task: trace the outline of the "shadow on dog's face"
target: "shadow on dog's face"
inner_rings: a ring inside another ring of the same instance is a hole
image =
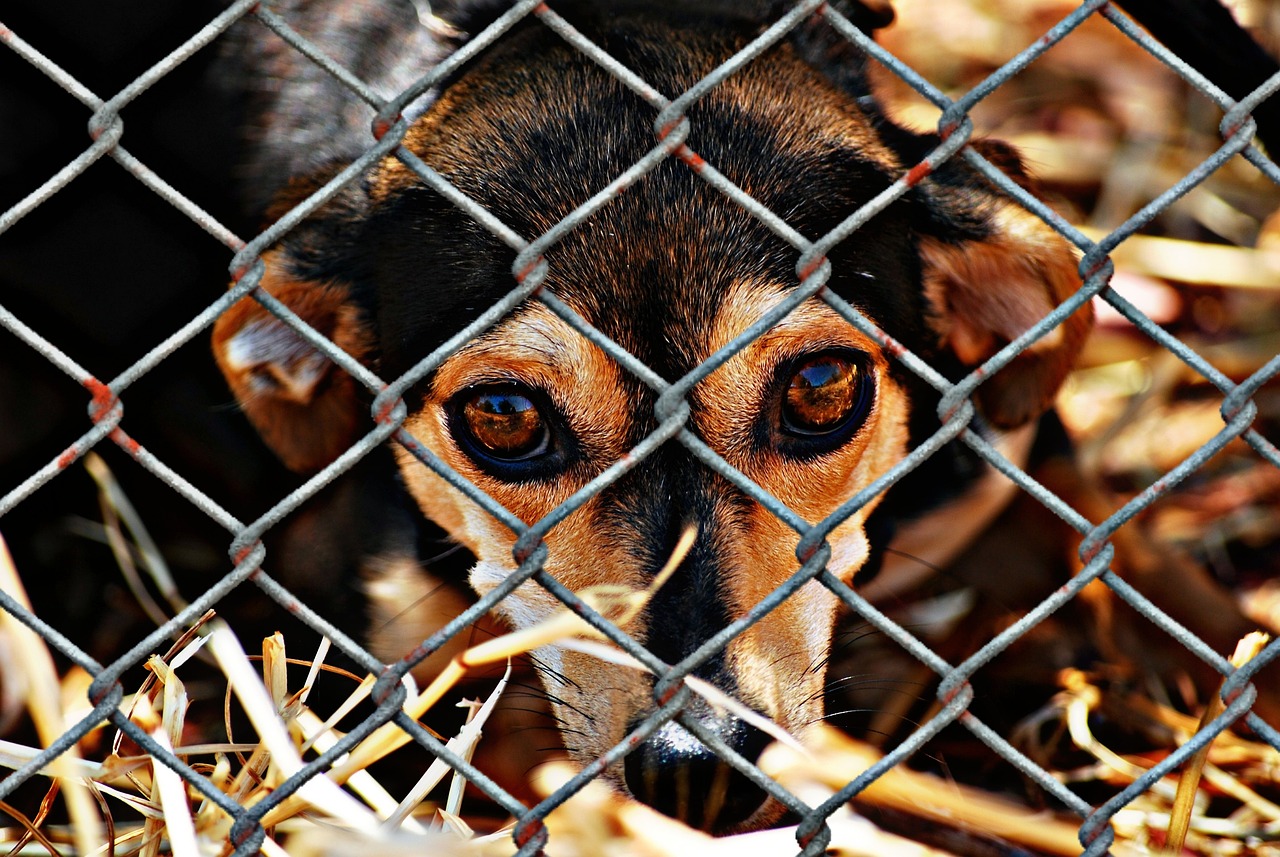
[[[686,376],[797,287],[797,251],[696,174],[697,163],[668,158],[548,249],[545,289],[668,382]],[[410,393],[406,428],[444,462],[527,524],[542,519],[655,430],[655,393],[534,297],[461,348]],[[805,302],[690,389],[687,430],[724,460],[809,523],[821,522],[905,455],[915,386],[881,346],[816,297]],[[513,288],[512,252],[392,158],[271,252],[263,286],[387,380],[406,371]],[[511,35],[463,72],[413,125],[404,144],[432,168],[527,240],[542,234],[656,146],[651,109],[604,70],[539,26]],[[1073,255],[1047,227],[1007,202],[956,161],[853,233],[832,252],[829,287],[907,347],[954,370],[976,366],[1076,289]],[[680,662],[797,572],[797,532],[672,439],[549,530],[546,571],[573,591],[604,583],[642,590],[668,558],[681,531],[693,524],[697,541],[674,575],[624,630],[667,664]],[[938,140],[908,134],[861,108],[853,93],[803,59],[804,45],[784,40],[692,105],[687,144],[697,155],[809,239],[817,239],[891,184]],[[305,472],[327,463],[353,439],[360,405],[353,384],[250,300],[219,320],[214,349],[250,417],[285,461]],[[812,581],[692,671],[796,734],[818,720],[837,599]],[[721,831],[765,826],[782,810],[673,722],[606,773],[621,788],[695,825]],[[655,707],[652,676],[550,647],[537,653],[550,672],[552,707],[570,752],[585,763],[610,750]],[[652,23],[641,16],[612,20],[599,43],[665,94],[679,94],[744,45],[751,33]],[[423,512],[476,555],[470,583],[483,594],[515,570],[514,533],[400,448],[403,480]],[[1020,425],[1045,408],[1088,324],[1082,312],[981,387],[983,414],[996,425]],[[849,582],[870,554],[864,523],[875,499],[848,516],[830,535],[830,572]],[[766,743],[761,732],[699,700],[685,709],[751,762]],[[526,583],[498,607],[512,626],[527,627],[563,607],[536,583]],[[998,143],[981,149],[1023,182],[1016,157]]]

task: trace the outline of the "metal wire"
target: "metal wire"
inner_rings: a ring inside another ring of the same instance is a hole
[[[69,185],[93,163],[108,156],[230,251],[233,287],[108,383],[101,381],[16,315],[0,305],[0,326],[87,390],[90,427],[61,453],[0,498],[0,518],[107,439],[230,534],[228,573],[183,610],[107,665],[98,663],[47,623],[1,592],[0,607],[94,677],[89,693],[95,709],[36,758],[0,780],[1,800],[98,726],[109,721],[235,820],[229,840],[237,855],[257,853],[264,841],[263,817],[380,726],[391,721],[518,818],[513,839],[521,854],[539,854],[547,842],[546,815],[672,719],[800,817],[796,846],[803,855],[821,854],[831,839],[826,820],[845,803],[948,726],[957,722],[1079,818],[1083,854],[1105,854],[1114,838],[1109,819],[1224,730],[1244,717],[1255,732],[1280,750],[1280,733],[1249,711],[1257,692],[1249,680],[1280,653],[1279,640],[1241,671],[1112,572],[1113,535],[1232,441],[1240,438],[1271,464],[1280,468],[1280,450],[1251,427],[1258,410],[1251,397],[1280,373],[1280,356],[1238,384],[1111,289],[1111,251],[1238,154],[1279,184],[1280,171],[1254,143],[1250,110],[1280,88],[1280,74],[1237,103],[1104,0],[1088,0],[961,98],[951,99],[821,0],[796,2],[741,50],[682,93],[662,93],[539,0],[522,0],[401,93],[386,99],[258,0],[239,0],[110,98],[101,98],[1,23],[0,41],[87,107],[90,142],[82,153],[0,215],[0,234]],[[248,579],[379,678],[377,712],[253,807],[240,806],[120,712],[121,676]],[[528,808],[403,713],[403,679],[409,670],[530,580],[541,586],[656,674],[654,711],[636,729],[541,803]],[[691,389],[813,296],[822,300],[940,394],[941,428],[894,467],[822,521],[808,522],[714,452],[689,429]],[[682,680],[805,585],[816,581],[939,677],[939,710],[879,762],[818,807],[802,802],[683,710],[690,694]],[[1222,147],[1104,238],[1094,243],[970,147],[972,109],[1086,21],[1103,18],[1223,109]],[[954,157],[963,161],[1081,250],[1081,289],[967,376],[954,383],[824,287],[832,270],[825,254]],[[1226,710],[1185,744],[1103,805],[1092,807],[969,711],[974,673],[1098,580],[1158,628],[1226,677]],[[828,570],[828,534],[956,438],[1081,534],[1082,572],[960,664],[952,665]],[[796,532],[799,569],[784,583],[679,663],[667,665],[546,572],[546,533],[669,441],[682,447]],[[263,570],[262,536],[388,439],[398,444],[514,533],[517,571],[394,665],[381,662]],[[657,395],[654,432],[539,521],[524,522],[443,462],[404,428],[406,391],[529,299],[538,301]],[[253,522],[242,522],[121,429],[126,391],[248,294],[371,392],[374,429]],[[973,426],[973,396],[987,379],[1096,297],[1110,304],[1138,329],[1223,393],[1222,430],[1109,518],[1095,523],[1004,457]],[[395,157],[430,188],[515,252],[510,292],[399,378],[382,380],[261,288],[265,251],[386,157]],[[684,377],[664,379],[545,288],[548,251],[639,179],[674,157],[795,250],[797,283],[785,299]],[[123,108],[237,21],[249,15],[376,112],[365,153],[261,233],[244,241],[125,150]],[[941,110],[938,146],[824,236],[807,236],[740,188],[689,147],[689,107],[801,25],[818,19]],[[653,110],[654,143],[650,151],[541,235],[522,236],[400,144],[410,125],[401,112],[525,18],[537,21],[617,79]]]

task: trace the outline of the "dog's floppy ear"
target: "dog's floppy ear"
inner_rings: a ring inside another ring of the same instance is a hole
[[[923,288],[930,312],[929,323],[941,346],[968,368],[976,367],[1034,325],[1080,288],[1076,258],[1069,244],[1043,221],[1000,193],[966,163],[953,158],[928,184],[929,221],[920,231]],[[1035,342],[1003,369],[979,385],[975,396],[987,421],[1006,429],[1028,422],[1048,408],[1071,367],[1090,328],[1092,314],[1087,303],[1062,324]],[[1031,184],[1013,148],[995,141],[980,141],[971,145],[1025,188]]]
[[[214,325],[213,346],[215,358],[243,410],[268,445],[290,469],[306,473],[324,467],[358,438],[361,397],[353,378],[310,345],[303,337],[250,297],[245,297],[223,314]],[[260,286],[358,361],[367,358],[372,349],[367,327],[344,287],[290,278],[280,252],[266,254],[267,269]]]
[[[243,410],[266,443],[290,469],[307,474],[331,462],[357,439],[368,402],[354,378],[310,345],[300,334],[249,296],[244,297],[221,315],[213,326],[214,357]],[[285,242],[262,256],[267,267],[259,286],[358,361],[370,363],[374,350],[373,336],[365,314],[353,295],[360,268],[358,259],[359,227],[363,217],[362,194],[353,191],[342,195],[296,229]],[[280,213],[320,184],[323,178],[296,183],[283,193],[272,213]]]

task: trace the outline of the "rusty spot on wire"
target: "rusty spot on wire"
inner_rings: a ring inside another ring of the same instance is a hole
[[[926,160],[917,164],[909,170],[905,177],[905,181],[908,186],[913,187],[917,185],[932,173],[933,169],[932,165]]]

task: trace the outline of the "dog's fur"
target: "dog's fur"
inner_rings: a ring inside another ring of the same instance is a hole
[[[691,105],[690,155],[669,158],[548,249],[546,289],[668,381],[683,377],[783,299],[798,283],[796,250],[696,174],[705,161],[810,239],[820,237],[922,160],[940,140],[895,127],[870,96],[858,51],[815,17]],[[936,394],[820,299],[810,299],[691,389],[689,431],[806,521],[821,522],[936,429]],[[406,428],[444,462],[528,524],[541,519],[653,431],[655,393],[532,298],[445,361],[409,395]],[[607,72],[531,18],[411,107],[405,147],[520,235],[536,238],[656,146],[654,111]],[[390,157],[293,231],[269,254],[262,287],[386,380],[409,369],[514,287],[513,252]],[[961,378],[1079,288],[1074,253],[1052,230],[1003,196],[955,157],[831,251],[829,289],[945,374]],[[796,533],[678,443],[670,441],[549,531],[547,571],[572,590],[601,584],[645,588],[689,523],[698,537],[676,574],[624,630],[672,665],[769,594],[799,567]],[[304,473],[325,465],[366,429],[367,400],[354,383],[248,298],[217,321],[214,351],[246,413],[285,462]],[[372,112],[265,30],[241,41],[256,130],[250,186],[270,219],[300,200],[367,148]],[[552,5],[597,44],[672,98],[749,42],[785,9],[770,3],[575,2]],[[837,601],[827,589],[811,582],[694,671],[794,733],[818,720]],[[695,824],[719,831],[765,826],[782,813],[673,723],[606,772],[615,785]],[[455,47],[441,25],[424,26],[406,2],[283,4],[286,19],[387,97],[409,84]],[[571,754],[589,762],[617,744],[655,706],[652,677],[550,647],[537,656],[556,675],[551,704]],[[978,389],[981,430],[1024,449],[1029,426],[1050,403],[1089,327],[1087,308],[1037,342]],[[890,495],[869,529],[874,499],[832,531],[830,571],[847,581],[875,563],[888,529],[983,474],[950,449]],[[404,451],[397,450],[403,483],[424,513],[476,556],[470,585],[486,593],[514,570],[513,533]],[[756,730],[697,701],[686,710],[751,760],[765,742]],[[504,619],[521,628],[555,613],[560,602],[530,582],[499,606]],[[494,13],[489,4],[459,4],[436,9],[452,28],[474,34]],[[1029,184],[1015,152],[1000,143],[971,143],[1021,185]],[[885,20],[874,8],[835,4],[867,28]],[[996,489],[973,520],[990,520],[1009,492]],[[510,436],[513,451],[532,455],[497,454],[483,440]],[[380,654],[399,658],[409,646],[384,640]]]

